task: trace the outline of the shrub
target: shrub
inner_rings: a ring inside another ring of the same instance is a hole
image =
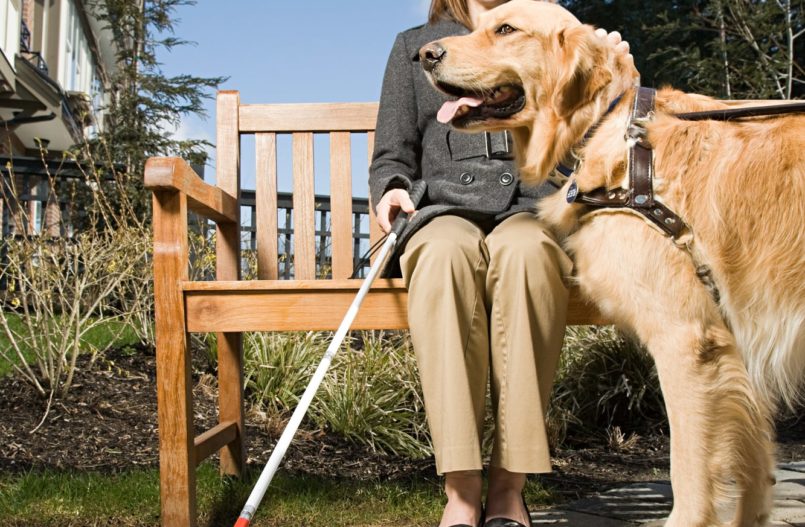
[[[405,334],[389,334],[381,332],[360,332],[334,358],[330,368],[308,412],[307,425],[331,431],[356,443],[367,445],[378,452],[420,457],[430,452],[421,395],[410,342]],[[309,332],[305,333],[248,333],[244,342],[247,396],[254,409],[271,421],[281,420],[293,411],[330,343],[332,333]]]
[[[556,378],[548,420],[553,444],[558,445],[575,437],[599,436],[605,439],[614,427],[619,427],[621,433],[652,431],[665,422],[664,404],[656,371],[651,357],[637,342],[621,334],[611,326],[578,326],[568,328]]]
[[[129,288],[131,283],[140,280],[135,268],[147,250],[148,240],[135,231],[121,228],[111,231],[81,234],[72,239],[33,237],[7,241],[8,253],[6,263],[0,270],[0,275],[8,279],[13,298],[9,301],[23,321],[21,325],[9,324],[10,311],[0,311],[0,325],[11,347],[0,351],[4,358],[15,363],[14,369],[44,396],[63,396],[70,388],[79,352],[83,349],[95,354],[106,350],[96,349],[86,337],[95,327],[113,320],[127,322],[132,313],[122,308],[113,294],[120,288]],[[13,361],[11,355],[16,355],[17,361]],[[122,323],[121,331],[127,326]]]
[[[292,411],[299,400],[327,346],[326,335],[318,332],[305,333],[247,333],[244,337],[244,355],[245,385],[250,402],[257,410],[265,413],[270,417],[277,417]]]
[[[28,198],[16,186],[17,178],[9,164],[2,189],[3,200],[9,207],[9,228],[13,235],[4,239],[6,254],[0,266],[0,279],[7,284],[4,309],[0,313],[0,329],[9,345],[0,348],[0,356],[41,395],[48,399],[48,410],[54,397],[63,397],[70,389],[80,352],[90,352],[93,359],[132,327],[133,319],[150,317],[150,312],[142,313],[153,302],[149,292],[150,273],[143,271],[148,266],[151,242],[150,231],[132,217],[129,203],[119,199],[119,174],[108,179],[101,173],[90,154],[82,150],[64,155],[76,161],[84,177],[70,181],[50,173],[43,149],[42,158],[48,181],[47,207],[51,207],[59,195],[67,196],[76,210],[69,216],[70,228],[63,228],[61,216],[55,219],[46,213],[39,231],[24,204]],[[104,339],[92,338],[93,330],[101,326],[117,334]]]
[[[336,356],[320,391],[322,396],[312,410],[312,417],[321,427],[325,427],[357,443],[366,445],[379,452],[419,458],[432,453],[425,420],[421,391],[416,370],[414,354],[407,334],[376,332],[362,332],[360,348],[346,349]]]
[[[336,356],[308,412],[306,424],[333,432],[355,443],[366,445],[379,452],[419,458],[432,453],[414,355],[407,332],[356,332]],[[549,436],[554,447],[595,438],[608,443],[628,444],[634,433],[652,432],[665,423],[664,405],[655,368],[649,355],[634,341],[617,332],[613,327],[570,327],[567,331],[548,416]],[[330,342],[331,333],[310,332],[306,333],[249,333],[244,340],[247,396],[252,408],[273,424],[282,423],[294,409]],[[491,420],[487,419],[484,444],[488,451],[492,435]]]

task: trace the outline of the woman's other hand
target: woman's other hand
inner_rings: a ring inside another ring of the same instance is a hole
[[[401,210],[409,215],[415,212],[415,207],[407,191],[403,189],[392,189],[384,194],[378,203],[376,209],[376,218],[379,225],[385,233],[391,232],[391,225]]]

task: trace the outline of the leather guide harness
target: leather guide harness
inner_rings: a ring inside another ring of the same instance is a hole
[[[646,126],[651,119],[654,108],[655,90],[639,87],[637,92],[627,133],[630,143],[628,165],[629,189],[620,188],[611,190],[600,188],[587,192],[580,192],[576,189],[574,198],[568,197],[568,201],[584,204],[592,208],[628,208],[639,213],[667,235],[675,239],[685,232],[686,226],[679,216],[655,199],[653,187],[654,166],[652,149],[646,138],[647,133]]]
[[[638,86],[627,131],[628,150],[628,187],[611,189],[601,187],[588,192],[581,192],[572,177],[581,160],[573,154],[577,161],[573,170],[562,164],[557,166],[549,179],[572,178],[566,197],[568,203],[580,203],[592,209],[585,214],[604,209],[622,209],[626,212],[636,213],[673,240],[676,245],[687,250],[693,260],[697,275],[718,305],[720,296],[710,268],[706,263],[695,246],[692,231],[682,218],[666,206],[654,196],[654,163],[652,146],[647,139],[647,125],[653,118],[656,90]],[[753,117],[805,112],[805,102],[770,106],[738,108],[721,110],[676,114],[676,118],[684,120],[727,120]]]

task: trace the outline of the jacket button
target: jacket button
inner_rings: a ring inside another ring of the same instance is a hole
[[[507,172],[500,175],[499,180],[500,184],[506,186],[510,185],[514,180],[514,178],[512,174]]]
[[[461,174],[460,178],[460,182],[465,185],[471,184],[474,179],[474,176],[470,173],[466,172]]]

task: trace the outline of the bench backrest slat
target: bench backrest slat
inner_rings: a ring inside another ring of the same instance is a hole
[[[279,273],[277,256],[278,252],[277,177],[276,133],[257,133],[255,141],[256,147],[256,183],[255,202],[257,261],[257,278],[263,280],[278,280]]]
[[[216,168],[217,186],[234,197],[239,198],[240,192],[240,151],[238,111],[239,105],[239,93],[235,91],[220,91],[217,98],[216,121],[217,142],[216,149]],[[240,233],[238,224],[240,216],[238,209],[238,221],[235,225],[217,226],[216,249],[216,276],[218,280],[240,280]]]
[[[330,137],[330,159],[331,217],[332,263],[332,276],[337,279],[349,278],[352,273],[353,265],[352,238],[352,184],[351,161],[351,132],[331,132]]]
[[[333,279],[349,278],[353,272],[355,255],[365,250],[354,236],[354,231],[360,231],[361,216],[353,208],[353,137],[364,133],[368,144],[367,163],[371,163],[378,103],[324,103],[320,104],[265,104],[239,105],[234,114],[239,135],[255,135],[256,159],[255,217],[252,221],[257,254],[257,279],[271,280],[291,276],[287,269],[290,262],[280,263],[279,254],[293,255],[293,279],[318,279],[331,270]],[[329,140],[330,154],[330,210],[317,211],[314,187],[314,143]],[[293,211],[286,210],[286,217],[278,220],[278,189],[279,167],[287,166],[280,157],[280,135],[291,135],[291,174],[293,181]],[[371,214],[369,221],[370,244],[378,240],[382,235]],[[219,151],[224,138],[219,135]],[[324,233],[329,230],[330,234],[328,242]],[[354,176],[368,178],[368,173]],[[278,234],[283,236],[282,243],[278,242]]]
[[[293,242],[294,264],[294,275],[296,279],[309,280],[316,278],[315,240],[315,204],[314,187],[313,132],[298,132],[292,134],[292,145],[293,161],[292,165],[293,183],[293,224],[294,238]]]

